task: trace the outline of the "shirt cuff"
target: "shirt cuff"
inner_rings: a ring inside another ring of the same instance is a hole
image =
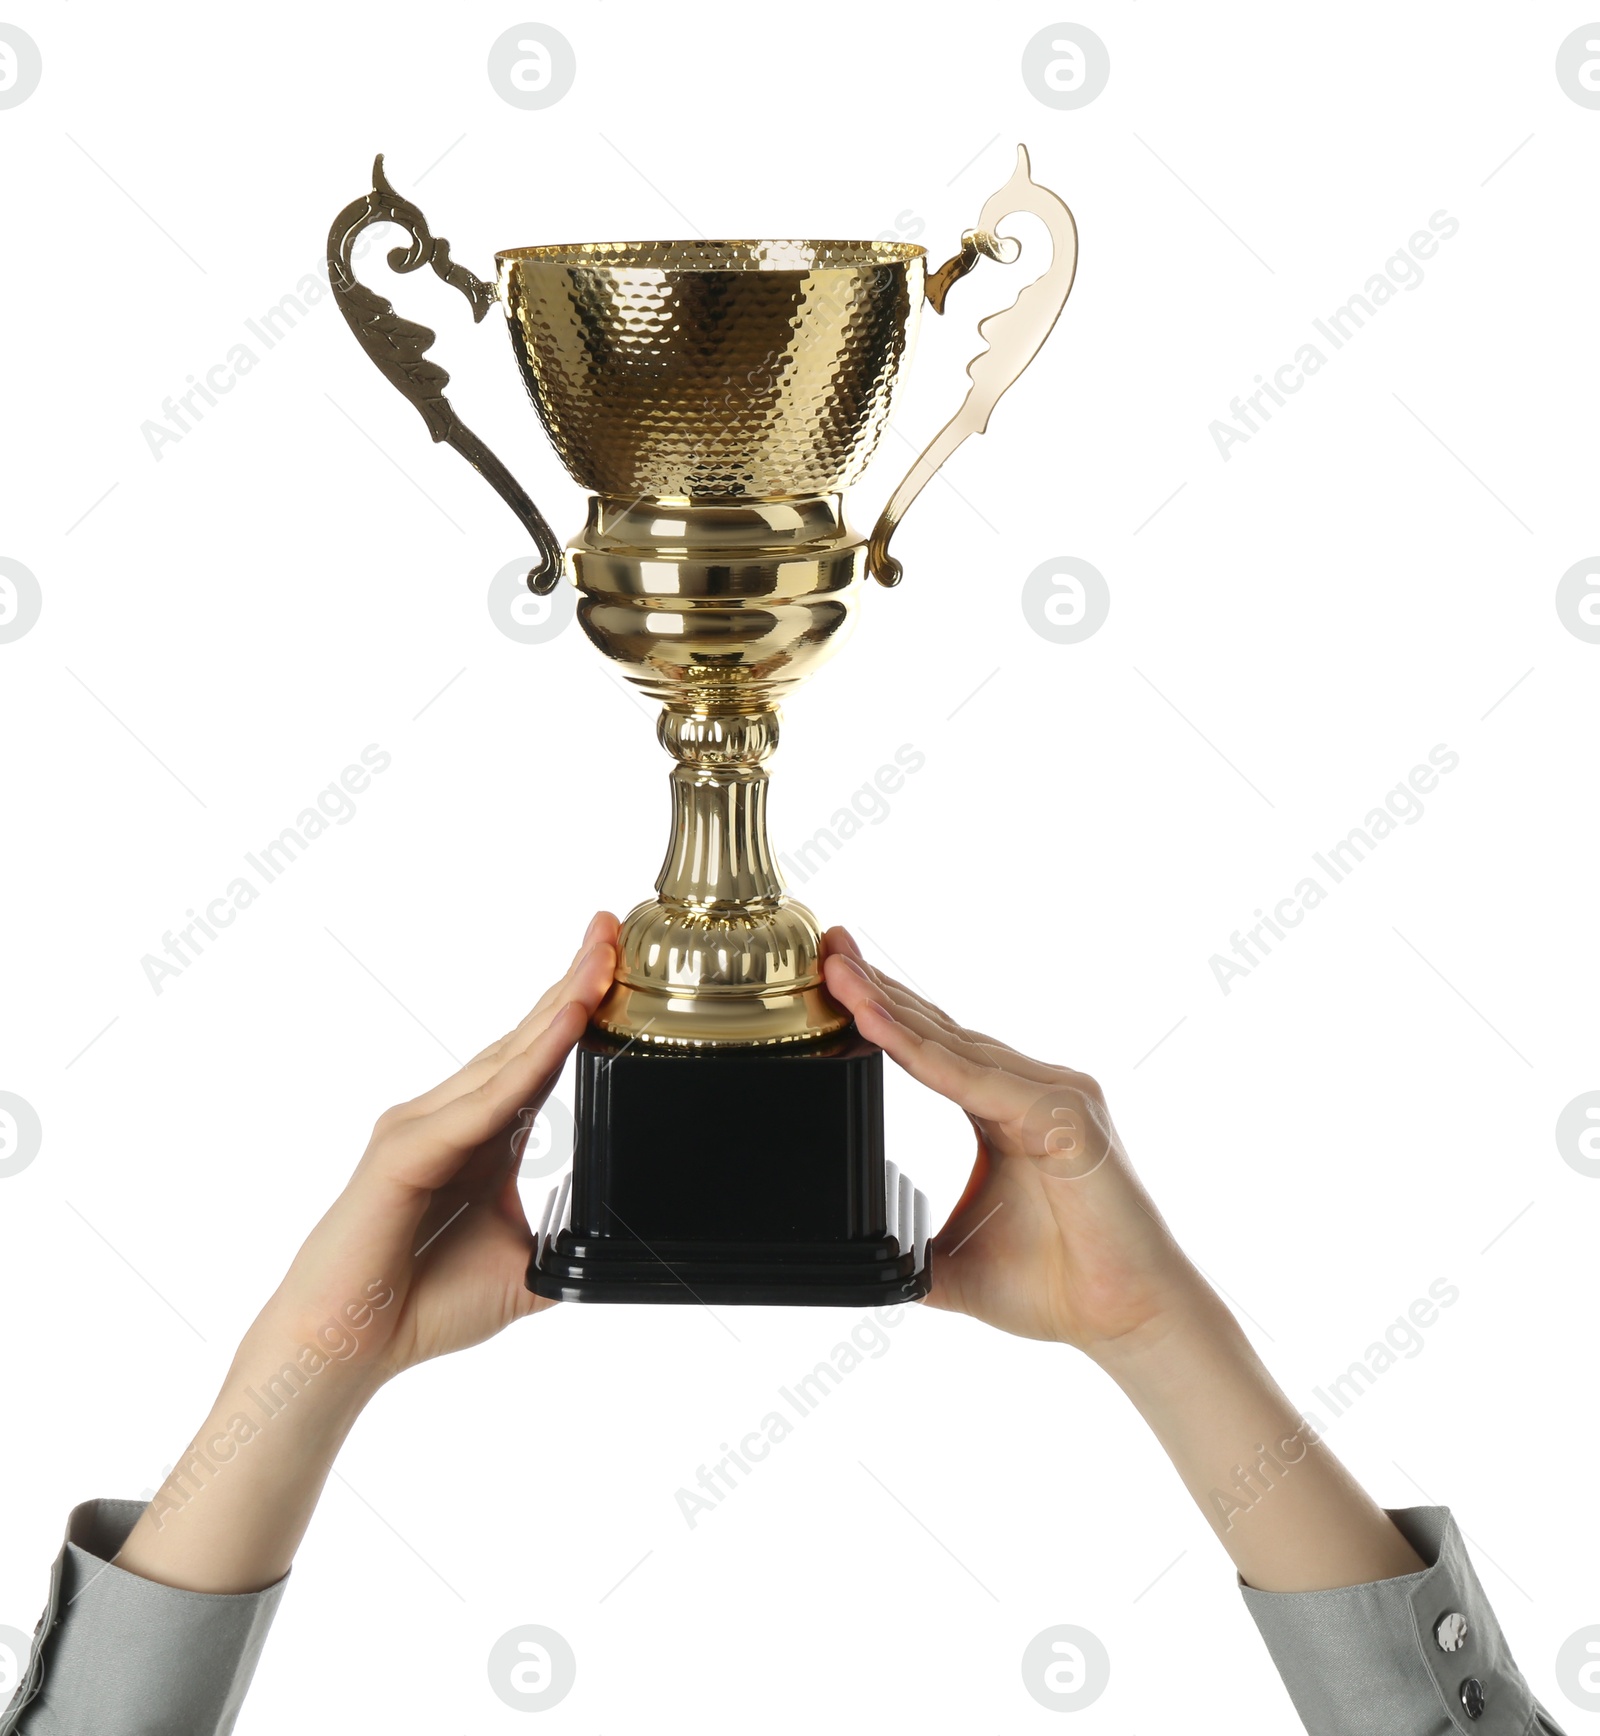
[[[64,1545],[53,1567],[47,1606],[35,1633],[33,1651],[9,1709],[0,1716],[0,1736],[199,1736],[225,1736],[231,1731],[289,1576],[254,1594],[206,1594],[166,1586],[110,1565],[146,1506],[139,1501],[95,1500],[76,1507],[69,1518]]]
[[[1240,1582],[1242,1596],[1310,1736],[1529,1736],[1538,1731],[1560,1732],[1535,1701],[1512,1657],[1447,1507],[1419,1507],[1390,1511],[1388,1516],[1427,1565],[1421,1572],[1369,1584],[1305,1593],[1265,1593]]]

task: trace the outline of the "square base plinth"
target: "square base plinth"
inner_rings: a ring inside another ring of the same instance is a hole
[[[927,1201],[883,1154],[882,1052],[853,1031],[814,1044],[758,1049],[667,1049],[625,1044],[591,1028],[577,1049],[576,1137],[572,1169],[547,1200],[526,1282],[538,1295],[568,1301],[864,1306],[919,1300],[930,1287]]]

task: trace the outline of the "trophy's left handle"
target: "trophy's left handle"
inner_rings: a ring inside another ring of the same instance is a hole
[[[498,298],[494,287],[451,259],[447,239],[433,237],[421,209],[395,192],[385,177],[381,153],[374,162],[372,191],[347,206],[335,220],[328,237],[327,260],[331,292],[357,340],[380,371],[421,414],[434,441],[448,443],[474,466],[503,498],[536,543],[540,556],[526,577],[531,590],[542,595],[552,591],[562,574],[562,549],[542,513],[503,464],[457,415],[445,396],[448,372],[425,356],[437,336],[431,329],[399,318],[391,303],[358,281],[353,270],[353,246],[361,232],[375,223],[394,223],[409,233],[410,247],[391,249],[387,261],[395,272],[408,273],[426,265],[468,300],[475,320],[480,322]]]
[[[881,584],[892,587],[902,579],[902,565],[889,554],[889,541],[906,511],[949,456],[972,434],[984,432],[996,403],[1031,362],[1055,324],[1073,285],[1077,259],[1077,230],[1071,211],[1056,194],[1032,181],[1027,150],[1019,144],[1016,168],[1010,180],[984,203],[977,227],[963,234],[961,251],[928,276],[926,294],[935,311],[942,314],[949,290],[984,257],[1010,264],[1020,256],[1020,244],[995,232],[1006,215],[1026,211],[1039,217],[1049,232],[1052,254],[1048,267],[1022,290],[1012,305],[981,320],[978,329],[987,346],[966,368],[972,385],[958,411],[923,452],[883,509],[869,542],[868,569]]]

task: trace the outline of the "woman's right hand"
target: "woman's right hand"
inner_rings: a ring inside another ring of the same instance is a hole
[[[1150,1426],[1247,1584],[1260,1590],[1297,1593],[1358,1585],[1420,1571],[1423,1564],[1412,1547],[1315,1434],[1265,1369],[1219,1296],[1178,1247],[1131,1169],[1095,1080],[1067,1067],[1038,1062],[957,1023],[926,1000],[866,963],[846,931],[833,929],[824,966],[828,989],[854,1016],[860,1030],[912,1076],[965,1109],[978,1135],[978,1157],[964,1193],[934,1243],[932,1305],[966,1313],[1018,1335],[1067,1342],[1088,1354],[1116,1381]],[[1254,1463],[1271,1442],[1279,1489],[1264,1498],[1237,1493],[1241,1465]]]
[[[126,1539],[117,1564],[135,1574],[178,1588],[214,1594],[259,1590],[286,1572],[346,1433],[383,1382],[423,1360],[475,1344],[546,1305],[525,1288],[533,1237],[516,1188],[521,1149],[516,1125],[529,1126],[612,981],[618,921],[603,910],[593,918],[567,971],[517,1026],[440,1084],[380,1116],[364,1155],[345,1188],[309,1234],[282,1281],[245,1335],[206,1423]]]
[[[854,1015],[860,1031],[914,1078],[965,1110],[979,1137],[976,1160],[966,1188],[934,1244],[932,1305],[963,1312],[1017,1335],[1066,1342],[1097,1358],[1161,1333],[1163,1325],[1200,1304],[1217,1305],[1208,1285],[1182,1253],[1131,1168],[1095,1079],[1067,1067],[1038,1061],[970,1029],[866,961],[847,930],[830,929],[824,971],[829,992]]]

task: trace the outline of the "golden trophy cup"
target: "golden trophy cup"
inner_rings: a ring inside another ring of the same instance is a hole
[[[468,458],[510,506],[539,550],[527,583],[543,595],[569,571],[586,637],[661,709],[656,734],[671,757],[671,836],[655,894],[623,919],[615,984],[579,1048],[574,1166],[548,1202],[527,1281],[540,1294],[578,1300],[855,1304],[918,1299],[929,1286],[927,1203],[883,1155],[881,1052],[861,1039],[822,985],[818,921],[786,892],[767,838],[767,763],[778,743],[779,702],[842,644],[868,575],[892,587],[902,576],[889,544],[902,515],[948,456],[987,419],[1054,326],[1075,277],[1077,228],[1065,203],[1034,182],[1022,147],[1015,168],[947,262],[930,272],[923,247],[873,240],[689,240],[532,246],[498,252],[493,284],[472,274],[374,163],[373,189],[336,218],[327,243],[332,292],[361,346],[441,440]],[[428,328],[408,322],[353,274],[353,245],[367,227],[387,222],[410,236],[387,260],[401,274],[427,266],[466,297],[476,321],[501,304],[523,379],[555,452],[590,498],[585,526],[563,551],[532,499],[450,407]],[[1008,307],[983,319],[966,399],[895,490],[866,540],[847,526],[840,497],[866,466],[886,424],[925,301],[942,314],[951,288],[983,258],[1011,264],[1021,250],[998,226],[1022,211],[1043,220],[1052,256]]]

